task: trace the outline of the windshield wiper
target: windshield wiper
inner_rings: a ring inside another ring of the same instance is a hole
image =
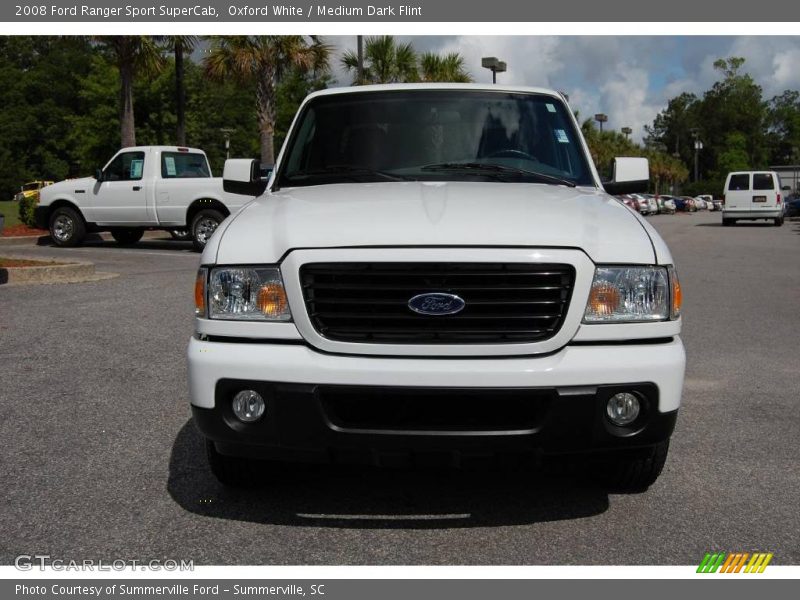
[[[387,172],[360,165],[353,165],[343,164],[341,165],[331,165],[324,168],[297,172],[287,176],[288,179],[295,180],[307,177],[311,178],[320,176],[327,177],[339,175],[348,178],[357,178],[364,175],[377,177],[391,181],[408,181],[412,178],[392,174]]]
[[[420,170],[439,171],[466,171],[481,174],[501,176],[504,174],[532,177],[546,183],[576,187],[576,183],[572,181],[543,173],[524,169],[491,163],[465,162],[466,163],[452,162],[446,162],[442,163],[436,163],[423,166]]]

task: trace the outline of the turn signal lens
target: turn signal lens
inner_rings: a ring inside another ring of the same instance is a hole
[[[203,318],[206,314],[206,289],[207,271],[204,267],[198,270],[194,289],[195,307],[195,314]]]
[[[682,304],[682,289],[675,268],[671,266],[669,273],[672,291],[672,296],[671,319],[676,319],[680,317]]]
[[[257,296],[257,302],[258,310],[271,319],[275,319],[279,318],[287,312],[288,306],[288,302],[283,285],[276,282],[270,282],[260,287]]]
[[[621,298],[620,291],[614,286],[606,282],[600,282],[593,286],[590,293],[589,304],[589,311],[594,315],[601,318],[613,315],[617,310],[620,304]]]

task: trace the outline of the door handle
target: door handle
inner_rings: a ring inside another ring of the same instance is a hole
[[[141,186],[133,186],[133,191],[139,191],[141,190]]]

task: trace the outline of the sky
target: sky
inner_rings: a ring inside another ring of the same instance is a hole
[[[491,72],[480,67],[480,57],[495,56],[507,62],[508,71],[498,75],[498,82],[510,84],[551,88],[568,93],[572,107],[585,117],[601,112],[608,115],[607,128],[632,127],[634,140],[641,141],[645,128],[666,105],[668,100],[686,91],[700,95],[720,78],[712,63],[719,58],[738,56],[746,58],[744,68],[764,90],[764,98],[769,99],[787,89],[800,89],[800,36],[519,36],[395,36],[402,42],[410,41],[417,51],[458,52],[463,56],[468,70],[476,82],[491,82]],[[353,78],[340,67],[340,56],[344,50],[356,48],[356,36],[326,36],[325,40],[336,48],[333,64],[337,85],[349,85]]]

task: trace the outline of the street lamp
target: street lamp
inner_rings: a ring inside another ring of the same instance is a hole
[[[697,137],[694,142],[694,147],[695,151],[694,158],[694,181],[697,182],[698,180],[698,163],[699,151],[703,149],[703,143]]]
[[[627,140],[632,133],[632,131],[633,131],[631,127],[622,127],[621,130],[622,132],[626,137]]]
[[[496,74],[499,72],[504,72],[507,70],[507,66],[506,62],[502,61],[495,57],[485,57],[481,59],[481,66],[488,69],[492,71],[493,84],[496,84]]]
[[[607,114],[599,113],[594,115],[594,119],[599,123],[600,132],[602,133],[603,129],[603,123],[608,122],[608,118]]]
[[[221,128],[220,130],[224,136],[225,144],[226,156],[226,160],[230,158],[230,138],[231,134],[235,132],[235,129],[227,128]]]

